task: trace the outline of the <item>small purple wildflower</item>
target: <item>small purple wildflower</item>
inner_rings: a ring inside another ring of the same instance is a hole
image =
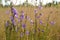
[[[38,7],[40,10],[44,8],[42,6],[38,6]]]
[[[25,18],[29,20],[29,16],[25,16],[27,17]]]
[[[38,12],[36,8],[34,11],[35,14]]]
[[[51,21],[50,24],[53,25],[57,22]]]
[[[18,18],[18,15],[16,13],[15,17]]]
[[[11,21],[13,21],[14,20],[13,16],[10,16]]]
[[[14,18],[12,16],[10,17],[12,24],[16,25]]]
[[[22,15],[21,14],[20,19],[24,19],[24,15]]]
[[[29,35],[29,31],[27,29],[26,34],[27,35]]]
[[[39,16],[36,17],[37,19],[41,17]]]
[[[15,26],[16,25],[15,22],[15,20],[12,20],[12,22]]]
[[[9,25],[9,21],[6,21],[6,25],[5,23],[6,27]]]
[[[20,19],[24,19],[24,11],[21,11]]]
[[[11,8],[13,15],[14,13],[14,16],[18,13],[16,9],[13,7]]]
[[[22,26],[24,29],[26,26],[26,24],[23,23]]]
[[[36,17],[36,18],[40,18],[42,15],[42,13],[41,13],[37,16]]]
[[[14,18],[11,16],[10,18],[12,23],[14,24]]]
[[[42,20],[40,20],[40,24],[43,24]]]

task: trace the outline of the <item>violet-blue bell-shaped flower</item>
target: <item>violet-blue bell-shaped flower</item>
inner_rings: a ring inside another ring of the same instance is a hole
[[[11,9],[14,16],[18,13],[16,9],[13,7]]]
[[[24,29],[26,26],[26,24],[23,23],[22,26]]]

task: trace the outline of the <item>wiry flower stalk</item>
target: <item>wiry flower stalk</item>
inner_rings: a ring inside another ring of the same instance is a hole
[[[12,5],[11,8],[11,12],[12,14],[11,19],[14,30],[15,30],[14,21],[15,19],[14,18],[16,14],[16,11],[14,7]]]
[[[34,40],[37,40],[36,36],[37,38],[37,17],[36,19],[37,15],[37,9],[34,10],[35,18],[35,28],[34,28],[36,32],[34,34]]]
[[[20,31],[21,37],[20,35],[20,40],[22,40],[22,28],[26,27],[24,26],[26,25],[22,24],[24,17],[24,11],[21,11],[21,14],[19,19],[20,25]],[[24,33],[23,34],[24,36]]]
[[[6,36],[6,40],[10,40],[11,36],[11,31],[10,22],[8,21],[6,21],[5,27],[6,25],[5,30]]]
[[[47,40],[47,38],[43,36],[47,36],[49,34],[50,31],[50,29],[49,29],[49,20],[50,20],[50,16],[51,16],[51,14],[49,14],[47,19],[47,24],[45,30],[42,30],[42,32],[44,32],[45,35],[42,36],[44,40]],[[45,31],[45,32],[44,31]]]
[[[12,39],[15,40],[17,40],[16,32],[17,34],[15,27],[16,29],[15,22],[15,17],[17,17],[16,14],[17,16],[17,11],[11,4],[11,17],[12,27],[13,31],[12,34],[14,34]]]

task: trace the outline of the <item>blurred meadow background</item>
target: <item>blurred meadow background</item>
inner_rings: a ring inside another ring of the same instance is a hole
[[[53,0],[49,1],[49,0],[48,1],[40,0],[22,0],[24,1],[18,0],[20,1],[16,0],[11,1],[13,0],[0,0],[0,40],[60,40],[60,1],[59,0],[57,1],[58,0]]]

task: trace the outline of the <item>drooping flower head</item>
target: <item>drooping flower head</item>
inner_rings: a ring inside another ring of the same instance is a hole
[[[10,16],[10,20],[13,21],[14,20],[13,16]]]
[[[43,24],[42,20],[40,20],[40,24]]]
[[[11,7],[11,10],[14,16],[17,15],[18,12],[17,11],[14,7]]]
[[[18,14],[16,14],[15,17],[18,18]]]
[[[20,18],[21,20],[24,19],[24,15],[20,15]]]
[[[21,11],[20,19],[24,19],[24,11]]]
[[[10,19],[13,25],[16,25],[15,21],[12,15],[10,18]]]
[[[26,28],[26,24],[23,23],[22,26],[22,28]]]

